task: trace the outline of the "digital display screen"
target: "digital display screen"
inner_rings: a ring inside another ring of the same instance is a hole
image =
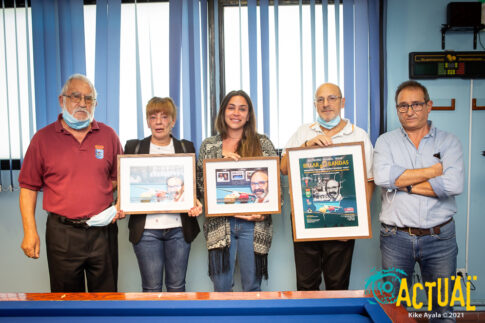
[[[472,78],[474,79],[485,78],[485,52],[451,52],[447,51],[445,52],[411,52],[409,55],[409,78],[414,79],[454,78]]]

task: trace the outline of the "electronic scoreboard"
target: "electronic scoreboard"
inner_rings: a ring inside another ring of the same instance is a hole
[[[454,78],[459,78],[474,79],[485,78],[485,52],[481,51],[461,52],[446,51],[442,52],[411,52],[409,55],[409,78],[414,79]]]

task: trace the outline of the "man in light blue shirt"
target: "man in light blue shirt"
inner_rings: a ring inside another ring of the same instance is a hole
[[[404,271],[408,282],[408,286],[412,286],[412,279],[415,263],[419,263],[423,280],[427,282],[436,282],[438,278],[449,278],[456,273],[456,259],[458,250],[455,235],[455,225],[453,217],[456,212],[455,196],[463,191],[464,173],[463,154],[460,141],[452,134],[436,129],[428,119],[432,106],[427,89],[416,81],[406,81],[398,87],[395,98],[398,116],[402,127],[386,133],[379,137],[376,143],[374,154],[374,178],[376,185],[382,187],[382,207],[380,215],[381,229],[380,238],[383,269],[398,269]],[[433,287],[432,308],[437,314],[437,318],[450,317],[451,307],[437,307],[437,288]],[[393,297],[398,297],[399,281],[394,281]],[[453,281],[449,280],[448,287],[450,296]]]

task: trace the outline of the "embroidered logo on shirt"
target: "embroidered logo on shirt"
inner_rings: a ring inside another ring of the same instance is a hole
[[[98,159],[103,159],[104,157],[104,146],[100,145],[95,145],[95,157]]]

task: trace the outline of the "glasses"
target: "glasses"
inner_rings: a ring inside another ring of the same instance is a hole
[[[341,96],[329,95],[326,99],[326,101],[330,104],[334,104],[338,101],[337,100],[341,98]],[[321,106],[325,104],[325,97],[319,97],[314,100],[314,101],[317,105]]]
[[[251,182],[251,186],[257,186],[255,185],[262,186],[263,186],[267,184],[269,182],[267,181],[259,181],[255,182]]]
[[[396,106],[398,110],[400,113],[404,113],[408,112],[408,110],[410,107],[413,111],[418,112],[422,111],[424,106],[427,102],[425,101],[423,102],[414,102],[410,104],[405,103],[401,103]]]
[[[79,93],[75,92],[69,95],[63,94],[64,97],[66,97],[70,98],[71,101],[75,103],[80,103],[83,98],[86,105],[92,105],[96,100],[93,96],[87,95],[83,95]]]
[[[169,189],[173,189],[171,190],[175,189],[177,190],[181,188],[183,186],[181,185],[167,185],[168,190]]]

